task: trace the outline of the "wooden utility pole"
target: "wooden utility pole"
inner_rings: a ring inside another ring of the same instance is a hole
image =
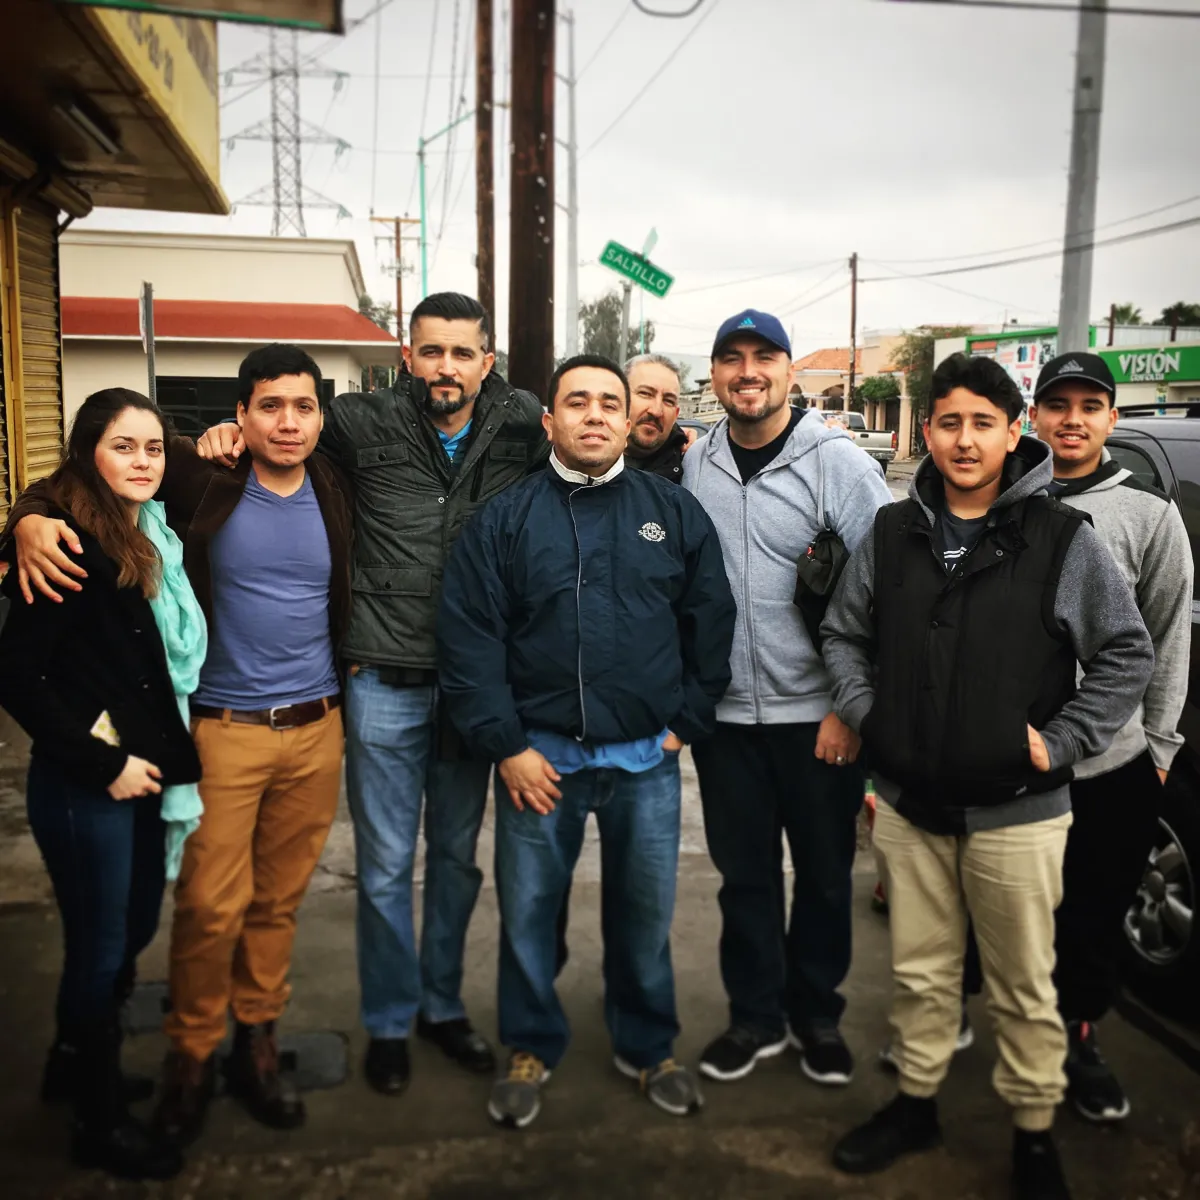
[[[554,307],[555,139],[554,135],[556,0],[512,0],[512,178],[510,214],[509,382],[546,400],[545,392],[553,367],[554,341]]]
[[[416,218],[400,217],[384,217],[372,216],[371,221],[393,226],[393,233],[396,280],[396,290],[395,303],[398,347],[398,365],[403,364],[402,347],[405,335],[402,282],[402,259],[403,225],[419,225],[420,221]]]
[[[1110,306],[1108,337],[1108,346],[1112,347],[1114,343],[1116,316],[1116,305],[1114,301]]]
[[[477,297],[495,326],[495,295],[494,262],[495,244],[494,213],[493,128],[493,33],[492,0],[477,0],[476,57],[476,186],[477,208]]]
[[[851,273],[851,306],[848,395],[846,399],[846,410],[852,409],[856,377],[856,336],[857,312],[858,257],[856,252],[851,255],[849,262]]]

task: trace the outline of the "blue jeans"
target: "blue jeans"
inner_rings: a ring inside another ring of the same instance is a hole
[[[120,1000],[119,993],[132,983],[135,960],[152,940],[157,929],[165,881],[165,828],[160,815],[161,796],[152,796],[116,802],[106,792],[73,782],[46,760],[36,755],[30,762],[26,793],[28,820],[52,882],[62,921],[64,960],[56,1007],[58,1038],[74,1043],[88,1026],[111,1019]]]
[[[518,813],[499,777],[496,783],[496,879],[502,923],[499,974],[499,1028],[501,1042],[513,1050],[531,1053],[552,1069],[564,1055],[569,1039],[568,1023],[555,990],[558,915],[581,849],[587,815],[595,812],[601,839],[605,1017],[615,1052],[637,1068],[649,1068],[670,1057],[678,1029],[669,937],[674,907],[680,834],[681,794],[678,755],[668,754],[661,764],[639,775],[613,769],[587,770],[563,776],[558,786],[563,796],[552,813],[542,816],[528,808]]]
[[[436,687],[398,687],[383,683],[371,668],[363,668],[348,678],[346,693],[346,751],[348,798],[355,829],[358,897],[357,933],[362,1022],[372,1038],[407,1038],[418,1010],[430,1021],[441,1022],[465,1017],[461,993],[465,936],[483,877],[474,859],[485,808],[490,763],[437,761],[434,755]],[[413,913],[413,874],[424,794],[426,859],[421,947],[418,959]]]

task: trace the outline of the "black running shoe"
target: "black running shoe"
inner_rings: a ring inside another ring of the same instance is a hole
[[[788,1045],[787,1035],[772,1035],[744,1026],[734,1025],[705,1048],[700,1061],[700,1071],[710,1078],[721,1081],[734,1081],[749,1075],[760,1059],[778,1056]]]
[[[805,1075],[817,1083],[828,1086],[844,1086],[850,1083],[853,1074],[854,1060],[836,1025],[817,1025],[806,1028],[798,1034],[792,1033],[789,1039],[801,1052],[801,1067]]]
[[[1130,1103],[1120,1083],[1100,1053],[1096,1041],[1094,1024],[1088,1022],[1071,1021],[1067,1025],[1069,1043],[1065,1069],[1068,1080],[1067,1096],[1081,1115],[1093,1122],[1106,1123],[1124,1120],[1131,1111]]]
[[[1071,1200],[1055,1144],[1049,1131],[1041,1132],[1029,1132],[1018,1129],[1014,1132],[1013,1155],[1013,1200]]]
[[[884,1170],[904,1155],[929,1150],[941,1141],[936,1100],[914,1097],[899,1092],[892,1101],[863,1124],[840,1139],[833,1152],[833,1164],[840,1170],[849,1174],[864,1175]]]

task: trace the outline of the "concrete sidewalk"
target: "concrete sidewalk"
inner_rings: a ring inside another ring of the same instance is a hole
[[[346,866],[349,826],[339,819],[317,885],[301,915],[287,1028],[343,1030],[351,1040],[351,1077],[341,1088],[308,1094],[309,1123],[301,1133],[278,1134],[255,1125],[232,1101],[220,1099],[182,1177],[170,1185],[120,1185],[66,1166],[66,1114],[41,1109],[36,1092],[43,1056],[52,1032],[52,1005],[61,949],[55,909],[31,893],[33,879],[10,774],[0,780],[0,933],[6,956],[0,983],[0,1025],[5,1031],[0,1093],[0,1195],[10,1198],[171,1197],[199,1200],[419,1200],[674,1198],[737,1200],[853,1198],[857,1200],[999,1200],[1007,1195],[1009,1135],[1006,1113],[988,1084],[994,1049],[980,1002],[972,1010],[980,1041],[957,1060],[942,1096],[946,1147],[870,1180],[842,1178],[827,1165],[834,1138],[889,1097],[893,1083],[873,1062],[886,1036],[887,924],[869,912],[870,863],[856,875],[856,946],[844,1028],[860,1064],[849,1089],[823,1090],[802,1077],[792,1051],[762,1066],[745,1082],[706,1086],[707,1107],[699,1117],[679,1121],[657,1112],[611,1066],[600,1001],[597,863],[594,841],[587,850],[573,897],[570,962],[561,989],[574,1032],[572,1049],[546,1090],[543,1113],[531,1130],[521,1135],[493,1128],[485,1113],[489,1082],[463,1074],[424,1043],[415,1044],[413,1085],[400,1099],[377,1097],[360,1078],[365,1039],[357,1023],[352,877]],[[1182,1125],[1200,1109],[1200,1080],[1150,1040],[1114,1017],[1105,1026],[1105,1049],[1134,1097],[1134,1114],[1120,1130],[1094,1129],[1065,1112],[1058,1125],[1077,1200],[1178,1200],[1189,1195],[1178,1157]],[[726,1008],[717,968],[717,882],[705,851],[690,771],[674,944],[683,1035],[678,1056],[693,1062],[708,1039],[725,1025]],[[495,1036],[496,906],[489,879],[472,927],[466,967],[468,1009],[486,1034]],[[129,1067],[155,1073],[166,1046],[160,1034],[132,1038],[125,1058]],[[144,963],[143,978],[163,977],[169,912]],[[490,871],[490,819],[479,857]]]

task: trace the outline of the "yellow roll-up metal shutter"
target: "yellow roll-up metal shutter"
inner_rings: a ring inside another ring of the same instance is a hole
[[[39,201],[25,200],[16,215],[17,273],[20,341],[19,362],[21,397],[20,411],[24,470],[17,476],[21,488],[53,472],[62,458],[63,436],[57,210]]]
[[[7,390],[7,379],[3,370],[4,346],[0,340],[0,526],[6,521],[10,505],[10,490],[9,445],[6,396]]]

